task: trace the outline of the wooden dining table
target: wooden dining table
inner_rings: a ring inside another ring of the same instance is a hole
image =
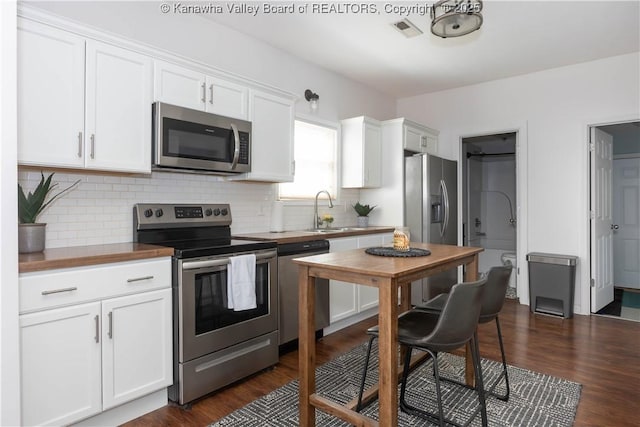
[[[397,394],[399,354],[397,344],[397,315],[411,308],[411,282],[461,265],[465,265],[464,281],[473,281],[478,279],[478,255],[483,248],[417,243],[411,242],[410,247],[431,250],[431,255],[416,257],[395,257],[371,255],[360,249],[297,258],[293,260],[299,267],[299,420],[301,426],[314,426],[316,408],[357,426],[398,426],[398,405]],[[379,401],[379,422],[355,411],[355,399],[344,406],[316,393],[315,320],[315,295],[316,277],[375,287],[379,289],[379,382],[373,391],[368,390],[367,399],[378,397]],[[473,373],[469,352],[467,349],[466,382],[473,384]]]

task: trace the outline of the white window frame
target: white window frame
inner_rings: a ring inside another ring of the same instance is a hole
[[[335,171],[336,187],[335,194],[330,194],[335,205],[340,205],[341,187],[341,169],[342,171],[341,154],[342,150],[341,145],[341,127],[339,122],[301,114],[297,114],[295,120],[318,126],[329,128],[335,130],[336,134],[335,155],[335,159],[336,167]],[[278,186],[276,198],[288,205],[298,205],[300,206],[313,205],[315,200],[315,193],[303,198],[281,198],[280,194],[279,185]],[[327,200],[326,194],[321,194],[318,200]],[[324,190],[322,187],[316,191]],[[295,166],[297,170],[298,165]],[[294,146],[295,149],[295,141]]]

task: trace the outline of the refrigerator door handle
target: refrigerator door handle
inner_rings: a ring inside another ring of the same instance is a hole
[[[443,220],[440,233],[441,237],[443,237],[447,229],[449,220],[449,209],[450,211],[448,192],[446,184],[444,180],[441,180],[440,182],[442,193],[443,202],[444,208],[444,220]]]

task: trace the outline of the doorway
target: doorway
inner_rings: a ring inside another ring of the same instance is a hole
[[[516,148],[517,132],[503,133],[462,138],[462,205],[463,245],[484,247],[484,251],[479,254],[478,269],[480,274],[486,274],[491,267],[510,263],[514,268],[507,293],[508,298],[517,299],[517,193]]]
[[[626,319],[640,321],[640,121],[590,127],[590,131],[591,218],[591,275],[593,284],[591,295],[591,311],[596,314],[620,317]]]

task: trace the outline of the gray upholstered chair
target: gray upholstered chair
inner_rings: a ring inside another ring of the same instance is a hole
[[[487,416],[479,355],[476,343],[476,330],[480,313],[483,292],[486,279],[475,282],[455,284],[452,288],[440,315],[415,309],[407,311],[398,317],[398,342],[407,347],[401,383],[400,408],[408,413],[425,418],[442,426],[446,424],[459,425],[450,419],[444,417],[437,356],[439,352],[448,352],[471,343],[474,372],[476,379],[476,389],[479,401],[479,405],[467,424],[480,412],[483,426],[487,426]],[[433,359],[434,373],[438,406],[438,413],[432,413],[407,402],[405,394],[410,370],[411,353],[414,348],[429,353]],[[371,335],[369,343],[356,410],[362,410],[362,399],[372,344],[379,334],[379,330],[376,325],[366,332]]]
[[[487,282],[485,288],[479,320],[479,324],[491,322],[495,320],[502,361],[503,370],[498,378],[490,385],[485,386],[486,393],[498,398],[504,401],[508,400],[510,391],[506,359],[500,325],[498,316],[503,307],[510,276],[512,269],[512,265],[506,266],[497,266],[491,268],[486,278]],[[448,294],[444,293],[439,295],[423,304],[415,307],[418,310],[422,310],[436,314],[440,313],[443,309],[448,298]],[[503,394],[498,394],[494,392],[496,387],[504,377],[506,392]]]

